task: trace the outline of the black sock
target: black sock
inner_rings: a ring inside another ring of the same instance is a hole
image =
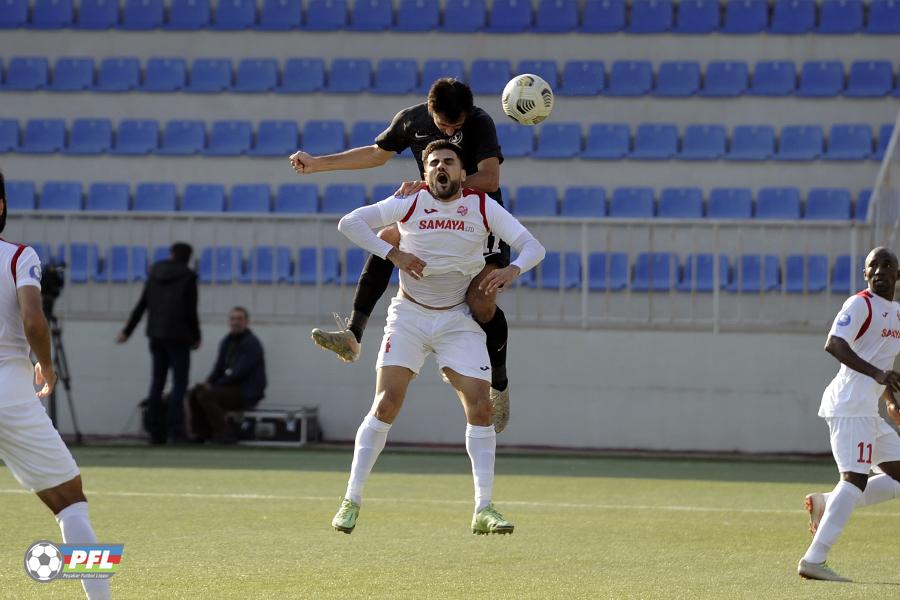
[[[508,327],[505,315],[500,308],[496,307],[495,316],[488,323],[479,323],[487,337],[486,343],[492,369],[492,387],[499,391],[505,390],[508,385],[506,366]]]
[[[349,319],[348,328],[360,343],[369,317],[378,301],[387,289],[394,266],[391,262],[371,254],[365,265],[357,286],[353,302],[353,311]]]

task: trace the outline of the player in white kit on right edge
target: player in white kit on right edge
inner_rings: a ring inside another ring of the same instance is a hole
[[[831,328],[825,349],[842,363],[840,370],[824,392],[819,413],[829,425],[832,452],[842,479],[829,494],[811,494],[806,497],[806,507],[810,515],[810,528],[815,534],[812,543],[798,565],[798,573],[802,578],[835,581],[848,581],[826,565],[827,554],[837,540],[855,507],[880,503],[900,496],[900,436],[879,415],[879,402],[885,400],[891,420],[900,423],[900,414],[892,393],[900,390],[900,373],[890,370],[900,349],[900,303],[894,301],[895,285],[898,279],[898,258],[886,247],[872,249],[865,261],[865,277],[868,287],[846,301]],[[869,478],[873,464],[880,472]]]
[[[476,503],[471,528],[475,534],[512,533],[514,527],[494,507],[491,500],[493,486],[496,439],[490,400],[491,369],[484,333],[472,317],[465,299],[470,282],[484,267],[483,244],[492,231],[518,251],[520,256],[507,267],[491,271],[478,287],[486,294],[501,291],[523,272],[537,265],[544,258],[544,248],[518,221],[497,203],[486,199],[484,192],[460,188],[465,175],[461,148],[446,140],[431,142],[423,152],[427,188],[405,198],[392,196],[376,204],[356,209],[341,220],[338,229],[359,246],[394,263],[400,271],[400,288],[389,308],[385,332],[376,365],[376,394],[371,412],[365,418],[357,432],[352,466],[346,494],[331,524],[338,531],[351,534],[357,522],[364,485],[386,441],[388,431],[400,411],[410,382],[417,375],[428,354],[434,353],[444,379],[454,387],[463,405],[467,422],[465,439],[474,477]],[[401,233],[399,249],[378,237],[373,230],[397,222]]]

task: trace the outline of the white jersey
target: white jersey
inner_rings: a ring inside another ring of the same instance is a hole
[[[863,291],[847,299],[829,331],[829,335],[843,338],[858,356],[881,370],[892,368],[895,358],[900,351],[900,303],[887,300],[868,291]],[[878,417],[878,401],[885,388],[873,379],[842,364],[836,376],[824,391],[819,413],[821,417]]]
[[[0,240],[0,406],[16,404],[35,396],[33,385],[33,365],[30,358],[30,348],[25,335],[23,322],[17,296],[17,289],[26,286],[35,286],[40,288],[41,268],[38,256],[32,248]]]

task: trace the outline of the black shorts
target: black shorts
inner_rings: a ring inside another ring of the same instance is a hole
[[[500,268],[504,268],[509,265],[511,261],[509,245],[495,236],[496,235],[490,233],[485,243],[484,258],[486,264],[493,264]]]

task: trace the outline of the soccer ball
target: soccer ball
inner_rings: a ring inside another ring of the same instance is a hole
[[[45,582],[53,580],[60,572],[63,566],[62,557],[57,547],[53,544],[49,542],[37,542],[28,549],[25,558],[25,564],[26,570],[31,577],[38,581]]]
[[[524,125],[535,125],[545,120],[550,114],[554,105],[554,94],[549,84],[539,76],[532,74],[523,74],[515,77],[508,82],[502,93],[501,100],[502,108],[505,114],[517,122]]]

